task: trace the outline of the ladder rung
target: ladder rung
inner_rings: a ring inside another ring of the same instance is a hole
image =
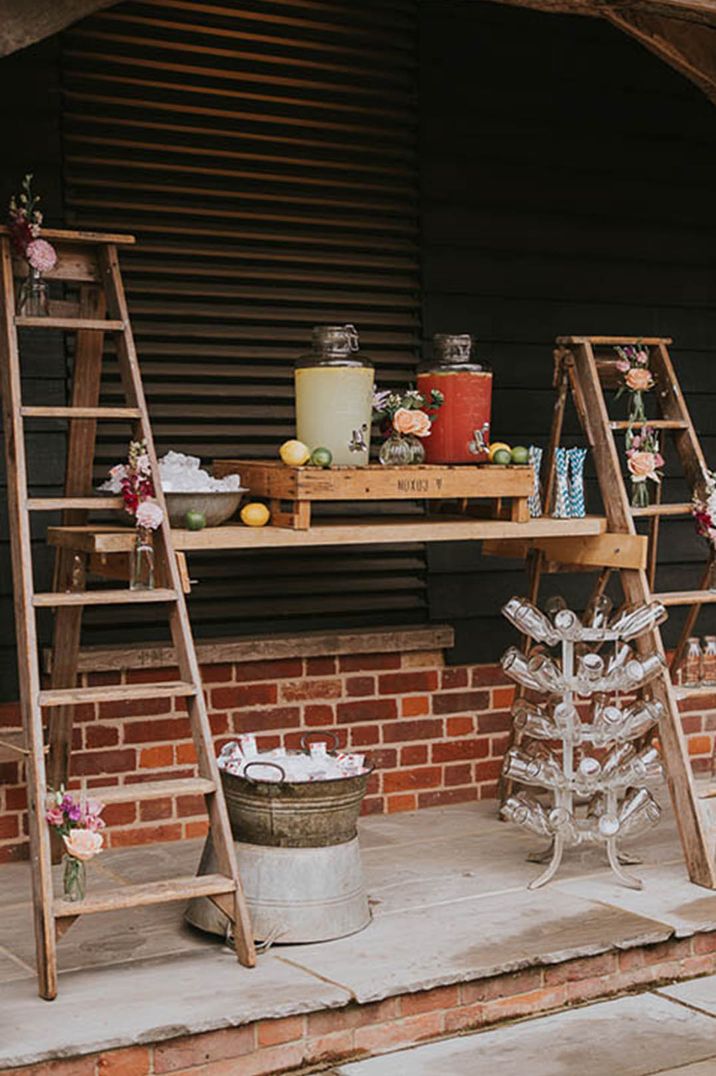
[[[611,430],[641,429],[645,427],[656,429],[671,430],[686,429],[690,426],[686,420],[680,419],[667,419],[663,420],[654,420],[638,421],[634,422],[627,420],[610,421],[609,426]]]
[[[689,591],[679,591],[659,593],[653,593],[651,596],[652,601],[659,602],[666,606],[694,605],[705,604],[712,604],[716,603],[716,591],[702,590],[693,590]]]
[[[176,601],[176,591],[166,588],[156,588],[145,590],[137,590],[123,589],[68,592],[48,592],[35,594],[33,601],[34,607],[76,606],[87,605],[113,605],[137,603],[153,603],[172,602]]]
[[[192,697],[197,695],[196,685],[182,681],[159,681],[142,684],[118,684],[43,690],[39,694],[39,705],[44,706],[70,705],[97,702],[138,700],[154,698],[181,697]]]
[[[24,733],[23,731],[5,732],[0,731],[0,762],[13,761],[17,761],[19,756],[23,757],[30,754],[30,750],[26,747]],[[44,753],[48,753],[48,745],[44,744],[43,749]]]
[[[60,406],[29,406],[20,408],[22,417],[41,418],[87,419],[137,419],[143,417],[140,408],[128,407],[82,407]]]
[[[689,503],[664,503],[662,504],[654,504],[639,508],[631,508],[632,517],[674,516],[691,515],[693,506]]]
[[[196,897],[235,893],[235,884],[231,878],[216,874],[211,874],[198,877],[189,876],[136,885],[121,886],[104,893],[91,894],[81,901],[68,901],[60,898],[53,901],[53,913],[55,918],[74,917],[79,915],[113,911],[136,907],[190,899]]]
[[[116,331],[123,331],[125,327],[124,321],[118,320],[82,318],[74,317],[36,316],[38,317],[22,316],[15,316],[15,325],[19,328],[36,328],[45,329],[49,328],[73,330]]]
[[[96,509],[124,509],[124,500],[120,496],[110,497],[66,497],[32,498],[28,499],[27,506],[30,511],[53,511],[58,510],[81,509],[91,510]]]
[[[674,692],[677,699],[681,699],[698,696],[710,696],[716,694],[716,685],[705,685],[700,684],[692,686],[686,685],[678,685],[674,687]]]
[[[199,777],[194,777],[146,782],[140,782],[116,786],[97,787],[86,790],[88,796],[105,804],[149,800],[179,795],[205,795],[213,793],[216,787],[213,781]]]

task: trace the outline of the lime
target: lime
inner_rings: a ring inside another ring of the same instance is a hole
[[[188,530],[193,531],[198,531],[203,529],[206,525],[206,518],[203,512],[196,510],[188,510],[185,516],[185,523]]]
[[[514,446],[511,451],[511,463],[518,465],[524,465],[529,463],[529,451],[527,447],[523,446]]]
[[[331,451],[325,447],[317,447],[312,451],[310,458],[310,464],[315,467],[328,468],[331,466],[333,457]]]
[[[505,451],[509,453],[511,450],[508,444],[501,442],[494,442],[489,445],[488,453],[490,462],[494,462],[494,456],[499,451]]]
[[[293,439],[285,442],[280,446],[279,453],[281,459],[285,464],[296,467],[304,465],[309,459],[311,454],[309,449],[303,442]]]
[[[267,524],[270,518],[270,513],[268,508],[263,504],[259,502],[252,502],[247,504],[241,509],[240,516],[242,523],[248,526],[255,527],[261,527]]]
[[[500,448],[491,456],[491,462],[496,465],[509,465],[512,461],[511,453],[509,450]]]

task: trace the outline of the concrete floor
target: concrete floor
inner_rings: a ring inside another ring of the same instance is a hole
[[[716,1072],[716,975],[652,992],[612,1000],[500,1027],[480,1033],[450,1039],[339,1067],[331,1076],[478,1076],[495,1071],[504,1076],[561,1076],[697,1076],[713,1076]]]
[[[539,869],[524,860],[536,840],[496,820],[494,802],[363,819],[359,827],[374,921],[361,933],[334,942],[297,946],[275,945],[252,971],[241,968],[221,941],[197,934],[182,924],[182,907],[173,905],[82,918],[59,943],[60,994],[51,1005],[36,998],[27,864],[0,867],[0,1068],[245,1023],[253,1020],[371,1001],[394,994],[478,978],[524,967],[716,929],[716,896],[688,882],[670,811],[659,826],[637,845],[645,861],[636,871],[645,880],[644,892],[632,892],[614,882],[597,849],[570,855],[553,885],[533,893],[524,888]],[[94,890],[193,871],[201,848],[196,841],[106,852],[89,866],[89,885]]]

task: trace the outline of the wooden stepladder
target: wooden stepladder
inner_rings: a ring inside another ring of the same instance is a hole
[[[672,679],[687,637],[703,604],[716,602],[716,593],[705,590],[653,593],[661,518],[691,515],[691,503],[657,503],[641,508],[632,508],[624,473],[623,445],[618,446],[616,438],[631,426],[635,430],[646,425],[671,437],[689,490],[702,489],[706,475],[706,463],[669,355],[670,338],[558,337],[555,355],[555,384],[558,392],[549,444],[546,455],[545,510],[549,510],[549,499],[554,480],[554,452],[560,440],[565,407],[570,392],[592,453],[607,520],[608,531],[625,536],[624,556],[603,563],[593,591],[593,597],[604,591],[611,571],[618,569],[626,602],[638,604],[659,601],[668,607],[686,606],[690,607],[670,668],[649,686],[654,696],[665,707],[665,717],[659,728],[664,764],[682,846],[691,882],[716,889],[716,836],[707,820],[705,804],[697,797],[678,708],[678,699],[706,689],[675,687]],[[620,382],[614,347],[632,344],[648,347],[650,355],[649,367],[656,383],[648,398],[656,400],[660,416],[643,423],[609,419],[604,390],[617,388]],[[582,564],[576,539],[572,556],[561,538],[561,548],[532,550],[529,557],[530,600],[537,601],[541,577],[545,570],[571,570]],[[637,537],[635,519],[648,518],[649,532],[645,563],[638,567],[630,564],[627,543]],[[635,641],[639,652],[655,651],[665,656],[659,628]],[[707,587],[708,569],[701,582],[701,588]]]
[[[14,587],[14,602],[23,731],[15,741],[4,737],[0,749],[5,757],[24,758],[27,772],[29,828],[39,993],[49,1001],[57,994],[56,941],[80,915],[207,896],[233,921],[237,957],[246,967],[256,964],[251,925],[237,869],[230,826],[216,762],[195,649],[158,472],[156,456],[118,261],[117,246],[134,242],[133,237],[47,230],[42,234],[57,247],[58,263],[47,276],[77,286],[78,300],[50,302],[49,316],[28,317],[16,315],[14,276],[25,273],[25,264],[14,264],[7,232],[0,228],[0,370],[7,473],[9,521]],[[68,779],[74,706],[110,700],[139,700],[161,697],[185,698],[198,762],[198,777],[91,789],[93,797],[107,804],[183,794],[204,795],[219,873],[127,886],[72,902],[53,896],[50,837],[44,817],[48,788],[57,788]],[[64,525],[84,525],[93,510],[122,507],[120,498],[92,496],[93,468],[97,421],[128,421],[133,439],[146,441],[157,497],[165,518],[155,536],[156,589],[144,590],[120,588],[85,589],[85,564],[70,550],[58,550],[53,592],[39,593],[34,590],[30,521],[30,513],[60,510]],[[181,680],[133,685],[76,686],[82,610],[87,606],[123,605],[148,602],[167,614]],[[70,407],[23,406],[18,329],[76,332],[73,386]],[[64,418],[69,424],[65,492],[62,498],[28,497],[24,426],[29,419]],[[99,407],[104,334],[114,337],[125,403],[122,407]],[[49,607],[55,610],[54,655],[50,687],[41,685],[35,618],[36,609]],[[49,763],[45,763],[44,714],[49,714]]]

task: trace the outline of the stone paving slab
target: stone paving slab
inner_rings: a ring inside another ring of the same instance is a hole
[[[644,994],[601,1003],[509,1025],[489,1031],[443,1041],[338,1067],[335,1076],[480,1076],[494,1072],[502,1076],[623,1076],[651,1076],[669,1071],[689,1076],[704,1076],[716,1073],[716,1022],[711,1017],[689,1010],[654,994]],[[699,1063],[694,1070],[686,1066]]]
[[[716,1017],[716,974],[681,983],[676,983],[670,986],[660,988],[658,992],[662,995],[671,998]]]

